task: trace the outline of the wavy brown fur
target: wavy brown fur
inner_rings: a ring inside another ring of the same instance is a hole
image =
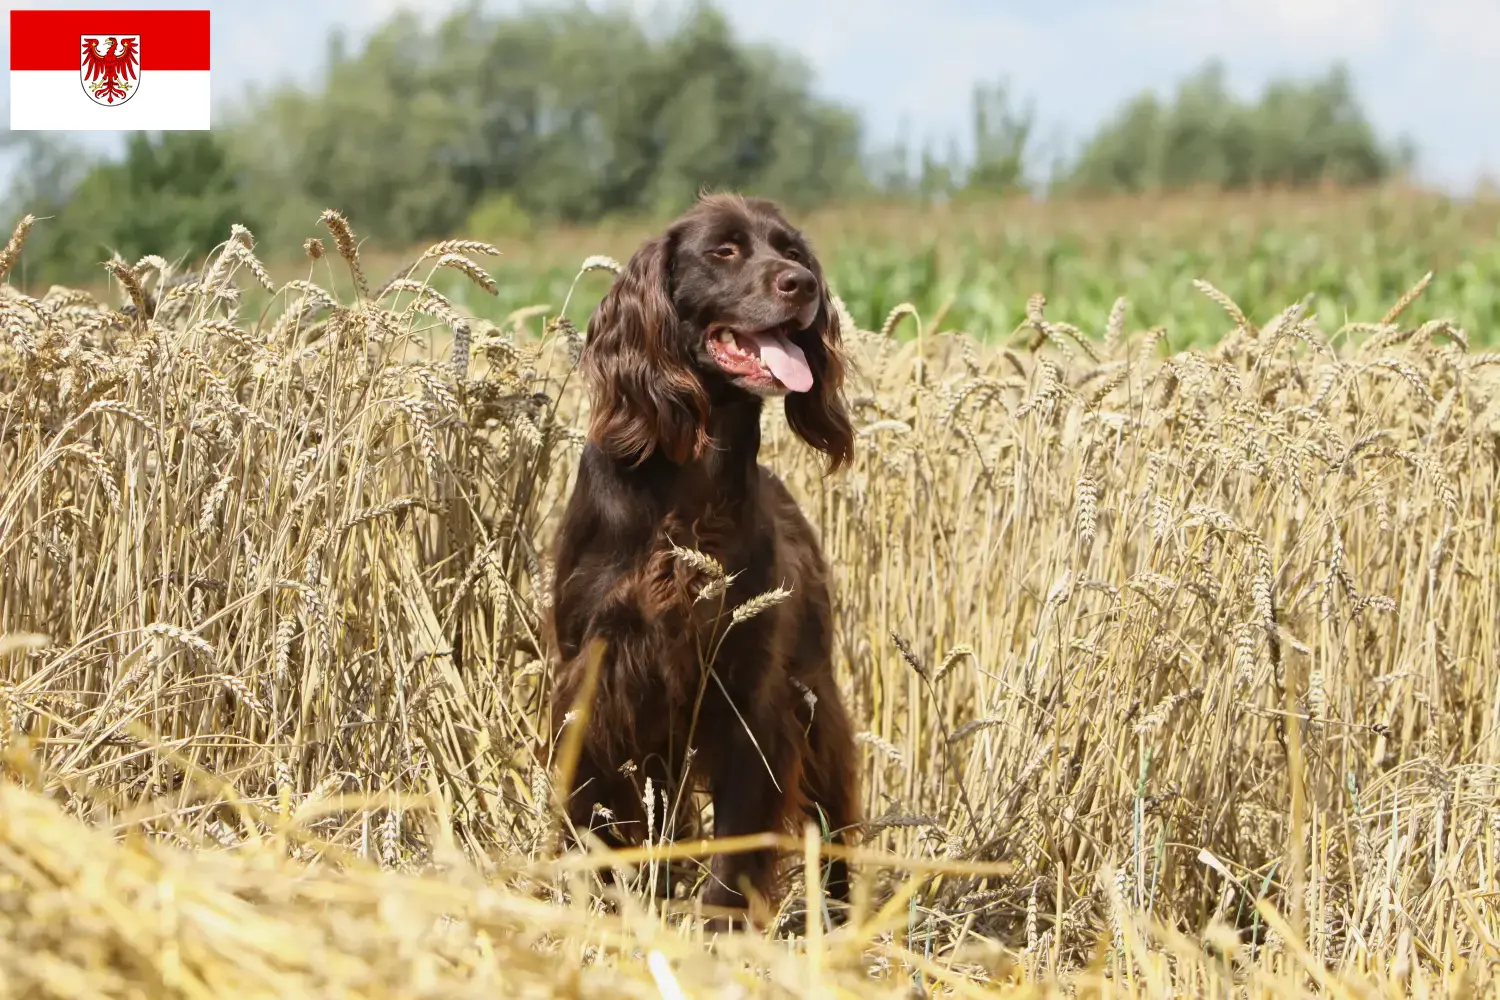
[[[572,826],[619,845],[676,828],[680,810],[660,807],[647,824],[644,779],[679,807],[700,784],[712,795],[717,837],[793,829],[810,820],[825,826],[842,843],[859,823],[857,766],[851,728],[831,671],[832,617],[827,568],[816,534],[780,480],[758,462],[763,400],[717,366],[703,345],[713,324],[768,325],[809,314],[813,322],[792,334],[815,378],[811,390],[786,396],[787,423],[837,469],[850,458],[853,438],[841,391],[844,368],[838,323],[816,255],[769,201],[722,196],[706,198],[635,254],[592,319],[582,363],[593,403],[591,431],[557,543],[552,624],[560,659],[554,694],[553,736],[566,724],[582,683],[581,651],[596,637],[608,645],[569,806]],[[776,857],[764,851],[716,857],[704,901],[733,908],[774,894]],[[840,861],[829,868],[829,897],[848,900],[847,872]]]

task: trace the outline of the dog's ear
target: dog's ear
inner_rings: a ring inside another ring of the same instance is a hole
[[[807,443],[825,454],[829,461],[829,472],[837,471],[852,458],[854,435],[844,399],[843,387],[846,365],[838,313],[833,306],[822,267],[816,256],[809,251],[806,264],[818,280],[820,300],[819,310],[807,334],[796,336],[814,376],[812,388],[808,392],[790,393],[785,398],[785,413],[792,430]]]
[[[641,462],[657,450],[679,464],[700,456],[708,446],[709,398],[694,370],[678,328],[679,321],[671,296],[671,257],[675,238],[669,234],[649,241],[635,253],[591,317],[580,365],[588,382],[591,405],[590,439],[609,456]]]

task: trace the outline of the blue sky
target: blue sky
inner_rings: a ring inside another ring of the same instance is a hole
[[[977,80],[1007,79],[1018,96],[1033,98],[1045,135],[1074,143],[1124,101],[1148,87],[1165,92],[1212,55],[1224,59],[1233,88],[1252,95],[1271,77],[1320,73],[1336,58],[1347,62],[1367,112],[1384,135],[1410,134],[1420,149],[1423,178],[1461,192],[1483,175],[1500,176],[1500,8],[1498,0],[965,0],[736,0],[722,5],[743,36],[800,50],[816,70],[820,91],[858,107],[876,139],[890,139],[904,123],[914,139],[966,134],[970,87]],[[248,84],[314,77],[331,27],[341,26],[355,39],[399,7],[437,18],[460,4],[456,0],[240,0],[208,4],[214,15],[213,83],[216,99],[239,95]],[[111,4],[97,0],[30,0],[25,7],[204,7],[203,1],[149,0]],[[670,14],[679,0],[625,0],[648,18]],[[93,144],[117,145],[120,137],[100,133],[88,138]],[[518,0],[490,0],[493,9],[515,8]],[[0,167],[0,190],[8,183],[9,167]],[[8,17],[0,28],[9,44]]]

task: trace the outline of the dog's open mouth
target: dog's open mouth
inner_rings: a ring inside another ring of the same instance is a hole
[[[708,329],[707,347],[715,362],[727,373],[770,386],[778,383],[793,392],[806,392],[813,387],[813,376],[803,350],[789,337],[795,328],[790,323],[760,331],[744,331],[717,324]]]

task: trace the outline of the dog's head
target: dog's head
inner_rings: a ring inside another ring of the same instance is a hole
[[[844,366],[839,325],[818,259],[803,236],[769,200],[725,195],[706,196],[634,254],[591,318],[581,365],[589,382],[593,412],[590,437],[604,452],[637,461],[658,450],[679,464],[700,456],[709,445],[709,411],[714,402],[738,395],[784,396],[787,421],[798,436],[827,455],[833,470],[846,463],[852,451],[853,436],[842,393]]]

